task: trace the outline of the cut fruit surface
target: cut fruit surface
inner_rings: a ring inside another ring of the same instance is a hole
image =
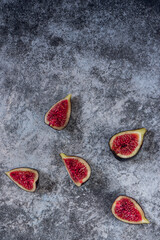
[[[84,159],[74,156],[68,156],[63,153],[60,154],[60,155],[70,176],[74,183],[78,186],[80,186],[89,179],[91,172],[90,166],[88,164]]]
[[[114,202],[112,206],[112,212],[115,217],[120,220],[127,223],[136,224],[149,223],[149,221],[145,218],[144,213],[142,209],[137,202],[133,199],[129,197],[125,196],[119,196]]]
[[[70,94],[65,97],[65,98],[61,100],[51,107],[49,111],[46,113],[45,118],[45,123],[51,127],[57,130],[61,130],[65,128],[67,125],[70,117],[71,111],[71,94]]]
[[[141,129],[126,131],[116,134],[110,139],[109,144],[111,150],[117,158],[123,159],[127,159],[132,157],[136,155],[140,149],[142,145],[143,141],[144,134],[146,133],[146,129],[145,128],[141,128]]]
[[[36,189],[36,182],[38,181],[39,175],[37,171],[33,169],[29,168],[15,168],[17,169],[13,169],[7,172],[6,173],[7,176],[15,183],[21,188],[26,191],[30,192],[34,192]]]

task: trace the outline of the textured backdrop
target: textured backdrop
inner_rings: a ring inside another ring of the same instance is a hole
[[[159,152],[160,138],[159,134],[160,124],[160,27],[160,2],[147,0],[87,1],[51,1],[0,0],[0,132],[0,186],[1,190],[0,199],[0,240],[7,240],[143,240],[160,240],[160,161]],[[108,143],[109,138],[117,132],[142,127],[147,128],[143,146],[138,155],[132,160],[121,162],[115,159],[109,150]],[[117,196],[123,194],[134,197],[143,208],[147,217],[151,223],[147,225],[129,225],[121,222],[114,218],[110,209],[113,202]],[[44,115],[52,105],[71,92],[72,95],[72,112],[69,124],[63,131],[58,132],[44,124]],[[90,180],[80,188],[76,187],[70,179],[59,156],[61,152],[82,157],[87,160],[93,170]],[[18,188],[4,173],[13,168],[26,166],[36,168],[40,173],[39,187],[35,193],[28,193]]]

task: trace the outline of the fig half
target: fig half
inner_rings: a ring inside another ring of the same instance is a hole
[[[125,196],[119,196],[114,202],[111,209],[114,216],[121,221],[132,224],[138,224],[149,223],[148,219],[146,219],[144,213],[142,209],[137,202],[133,199],[129,197]]]
[[[91,172],[90,166],[88,164],[85,160],[79,157],[73,156],[68,156],[63,153],[60,154],[60,155],[62,159],[69,174],[69,175],[74,183],[78,186],[80,186],[89,179]]]
[[[141,128],[141,129],[127,131],[121,132],[116,134],[110,139],[109,144],[111,150],[117,159],[121,160],[122,159],[128,159],[134,157],[139,151],[141,147],[143,142],[144,134],[146,133],[146,129],[145,128]]]
[[[36,189],[36,183],[38,180],[39,176],[38,171],[30,168],[16,168],[4,173],[10,178],[10,179],[22,189],[29,192],[34,192]]]
[[[65,97],[65,98],[61,100],[51,107],[49,111],[45,114],[45,123],[51,127],[57,130],[61,130],[65,128],[67,125],[69,121],[71,112],[71,94],[70,94]]]

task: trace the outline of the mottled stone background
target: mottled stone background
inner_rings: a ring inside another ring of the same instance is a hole
[[[160,124],[160,17],[160,1],[140,0],[76,1],[51,1],[0,0],[0,127],[1,131],[0,150],[0,222],[0,240],[129,240],[160,240],[160,161],[159,152],[160,138],[159,134]],[[124,162],[117,161],[109,150],[108,141],[111,136],[119,131],[144,127],[148,129],[142,149],[134,159]],[[121,222],[114,218],[110,209],[117,195],[125,194],[134,198],[140,203],[151,223],[147,225],[129,225]],[[80,188],[76,187],[71,181],[59,156],[61,152],[71,155],[78,155],[87,160],[93,170],[90,180]],[[58,132],[44,124],[44,115],[51,106],[71,92],[72,96],[72,112],[69,124],[63,131]],[[24,166],[36,168],[40,173],[40,179],[38,189],[34,194],[26,192],[18,188],[3,172],[11,169]]]

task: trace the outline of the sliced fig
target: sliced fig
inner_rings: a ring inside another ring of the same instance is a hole
[[[78,186],[80,186],[89,179],[91,172],[90,166],[88,164],[85,160],[79,157],[73,156],[68,156],[63,153],[60,154],[60,155],[70,176],[73,182]]]
[[[112,212],[115,217],[121,221],[132,224],[138,224],[149,223],[148,219],[146,219],[144,213],[142,209],[137,202],[133,199],[129,197],[125,196],[119,196],[114,202],[112,206]]]
[[[51,127],[57,130],[61,130],[65,128],[67,125],[69,121],[71,112],[71,94],[70,94],[65,97],[65,98],[61,100],[51,107],[49,111],[45,114],[45,123]]]
[[[39,176],[38,171],[30,168],[15,168],[17,169],[13,169],[5,173],[10,179],[22,189],[29,192],[34,192],[36,189],[36,183],[38,180]]]
[[[141,147],[143,142],[144,134],[146,133],[146,129],[145,128],[141,128],[141,129],[127,131],[121,132],[116,134],[110,139],[109,144],[111,150],[117,159],[118,158],[119,160],[124,159],[128,159],[133,157],[137,154]]]

